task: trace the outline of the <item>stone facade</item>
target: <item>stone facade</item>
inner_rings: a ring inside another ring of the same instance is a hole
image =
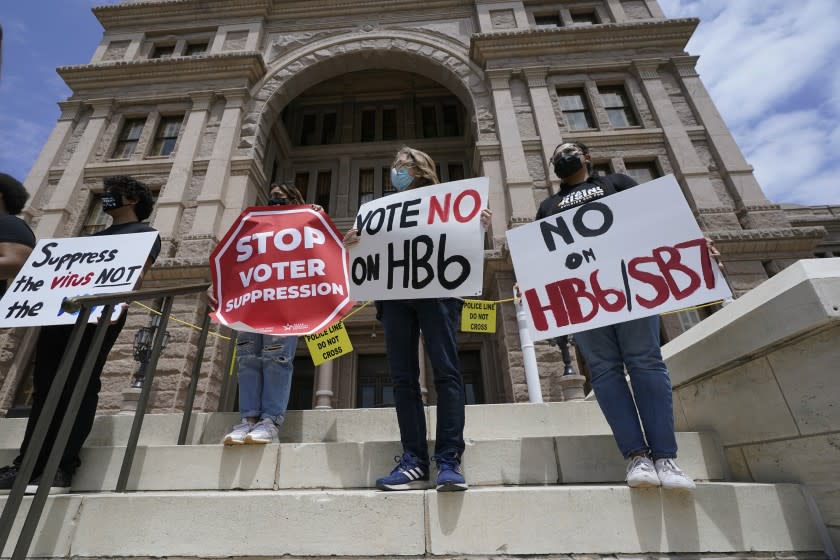
[[[292,181],[306,191],[307,201],[324,205],[340,229],[351,224],[365,184],[378,196],[385,187],[381,174],[401,144],[410,144],[431,153],[440,165],[442,179],[482,175],[490,178],[493,215],[484,298],[510,298],[514,279],[504,236],[505,229],[533,220],[538,202],[559,188],[546,155],[566,137],[589,143],[596,163],[613,172],[675,173],[702,228],[719,245],[733,290],[740,295],[797,259],[809,256],[825,234],[823,221],[795,219],[765,197],[695,70],[697,59],[684,53],[698,20],[667,20],[655,0],[540,1],[440,0],[420,4],[403,0],[318,1],[302,0],[185,1],[177,2],[128,2],[93,9],[105,32],[89,63],[57,69],[73,92],[25,183],[33,196],[25,213],[39,238],[80,234],[106,175],[124,173],[139,177],[159,192],[152,223],[161,233],[165,249],[143,287],[166,286],[208,280],[208,254],[243,209],[264,199],[271,179]],[[314,372],[301,343],[293,388],[306,406],[354,407],[365,403],[358,385],[384,362],[383,336],[370,308],[348,322],[356,352]],[[514,309],[503,304],[495,336],[460,335],[464,361],[475,365],[468,375],[477,402],[511,402],[528,400]],[[198,336],[188,326],[170,323],[172,342],[161,359],[151,401],[153,412],[175,411],[181,407]],[[136,365],[130,354],[135,329],[149,321],[148,311],[135,307],[104,374],[101,412],[117,412]],[[0,335],[0,408],[8,410],[21,400],[34,334],[11,331]],[[196,409],[230,408],[235,384],[225,382],[231,342],[212,336],[204,359]],[[537,344],[544,399],[563,400],[562,366],[557,349]],[[591,128],[574,130],[559,97],[576,90],[590,113]],[[182,118],[176,148],[163,156],[154,152],[161,121]],[[603,102],[602,88],[623,92],[632,122],[614,123]],[[174,317],[198,324],[204,304],[184,297],[175,304]],[[130,122],[143,123],[130,157],[113,157]],[[664,323],[671,336],[687,326],[673,317]]]

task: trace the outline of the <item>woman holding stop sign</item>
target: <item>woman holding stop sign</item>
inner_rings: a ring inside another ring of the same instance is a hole
[[[390,474],[377,479],[376,486],[382,490],[405,490],[429,487],[429,458],[426,437],[426,425],[419,379],[419,338],[422,331],[427,351],[433,367],[437,401],[437,429],[434,459],[438,466],[437,491],[461,491],[469,488],[461,471],[461,457],[465,447],[463,438],[465,401],[463,381],[458,358],[456,338],[463,301],[456,298],[427,299],[376,301],[377,316],[383,323],[389,369],[393,384],[395,404],[403,448],[402,456],[396,458],[397,464]],[[391,183],[399,191],[422,188],[439,182],[434,161],[426,153],[405,146],[397,154],[391,170]],[[344,237],[345,248],[359,243],[358,231],[353,227]],[[488,229],[491,213],[488,208],[481,212],[481,224]]]
[[[297,336],[277,336],[241,331],[237,337],[236,357],[239,389],[239,408],[241,419],[224,438],[225,445],[278,443],[279,439],[279,427],[284,421],[291,388],[294,356],[297,345]],[[284,184],[272,184],[269,194],[268,205],[301,205],[306,203],[296,187]],[[320,211],[321,206],[313,205],[313,210]]]

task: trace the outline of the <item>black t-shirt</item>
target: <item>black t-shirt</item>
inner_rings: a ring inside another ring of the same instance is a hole
[[[622,174],[613,174],[604,176],[591,176],[584,182],[574,185],[561,185],[560,191],[546,199],[541,203],[536,216],[537,220],[547,217],[609,195],[626,190],[638,184],[633,178]]]
[[[21,219],[13,215],[6,214],[0,216],[0,243],[14,243],[23,245],[33,249],[36,244],[36,238],[30,227]],[[3,296],[7,288],[7,281],[4,279],[0,279],[0,297]]]
[[[156,232],[157,230],[147,225],[140,222],[131,222],[126,224],[113,225],[101,231],[94,233],[93,236],[110,235],[115,235],[141,233],[148,232]],[[149,255],[154,263],[161,252],[161,241],[159,235],[156,239]]]

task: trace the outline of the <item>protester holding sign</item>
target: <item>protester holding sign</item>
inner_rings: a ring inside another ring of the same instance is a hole
[[[227,445],[278,443],[279,439],[279,426],[283,423],[290,396],[293,368],[293,362],[298,340],[298,336],[277,336],[239,330],[236,341],[236,357],[239,388],[239,409],[241,419],[224,438],[223,443]],[[272,184],[268,202],[269,206],[301,205],[305,203],[302,196],[296,187],[284,184]],[[320,211],[321,207],[313,204],[313,210]]]
[[[20,452],[12,465],[0,469],[0,491],[10,491],[44,404],[54,376],[57,372],[74,325],[54,325],[42,327],[36,348],[33,382],[34,389],[32,406]],[[73,474],[80,464],[79,453],[93,425],[101,384],[100,377],[109,353],[126,320],[126,313],[122,313],[119,318],[108,327],[87,388],[51,488],[51,493],[65,493],[69,491]],[[104,179],[104,192],[101,198],[102,208],[112,219],[112,226],[92,235],[99,236],[130,234],[157,231],[141,222],[149,217],[155,201],[146,185],[128,176],[113,176]],[[93,338],[96,324],[88,324],[86,328],[53,420],[33,473],[34,477],[26,491],[34,494],[39,483],[38,478],[46,463],[75,385]],[[158,236],[146,263],[146,269],[155,261],[161,251],[161,244]]]
[[[36,243],[35,235],[26,223],[17,216],[22,210],[29,195],[21,183],[9,175],[0,173],[0,298],[6,292],[7,281],[14,279],[20,269],[26,261]]]
[[[671,383],[660,349],[660,321],[657,315],[575,333],[576,346],[582,353],[591,372],[591,383],[598,402],[612,430],[620,451],[629,462],[626,479],[629,486],[692,489],[696,484],[676,465],[677,447],[675,438]],[[537,220],[634,187],[637,183],[630,176],[615,174],[601,177],[593,175],[589,149],[580,142],[569,142],[558,146],[551,157],[555,172],[561,180],[560,191],[543,201],[536,216]],[[625,379],[625,366],[630,378],[632,393]],[[713,257],[718,253],[710,246]]]
[[[421,330],[433,368],[437,397],[437,429],[434,459],[438,466],[437,491],[460,491],[468,488],[460,466],[465,445],[463,440],[465,399],[463,382],[457,351],[456,337],[463,301],[455,298],[435,298],[431,299],[402,299],[377,301],[378,318],[382,320],[390,373],[394,387],[394,397],[403,448],[403,453],[392,472],[376,481],[377,487],[383,490],[404,490],[428,487],[429,481],[429,460],[426,436],[426,425],[419,379],[418,345]],[[418,189],[439,183],[433,159],[419,150],[404,147],[397,154],[391,170],[391,184],[399,191]],[[359,243],[359,230],[353,227],[345,236],[345,247],[351,247]],[[489,223],[490,211],[484,208],[481,212],[481,220],[485,230]]]

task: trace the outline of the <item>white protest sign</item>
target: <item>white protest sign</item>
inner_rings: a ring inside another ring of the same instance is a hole
[[[141,276],[145,263],[157,236],[157,231],[132,234],[93,236],[77,238],[47,239],[39,241],[15,279],[9,283],[7,290],[0,302],[0,327],[14,327],[74,324],[78,314],[63,313],[60,306],[65,298],[87,295],[98,295],[132,290]],[[102,306],[93,309],[92,322],[102,313]],[[118,308],[112,318],[117,318],[122,309]]]
[[[481,210],[487,207],[489,192],[489,179],[483,177],[428,186],[394,194],[366,203],[360,207],[355,224],[360,236],[360,242],[350,249],[350,296],[359,301],[449,297],[481,294],[483,280],[484,236],[480,221]]]
[[[515,272],[529,317],[531,335],[537,341],[719,300],[730,297],[731,293],[719,269],[708,253],[705,240],[675,178],[670,175],[508,231],[507,237]]]

